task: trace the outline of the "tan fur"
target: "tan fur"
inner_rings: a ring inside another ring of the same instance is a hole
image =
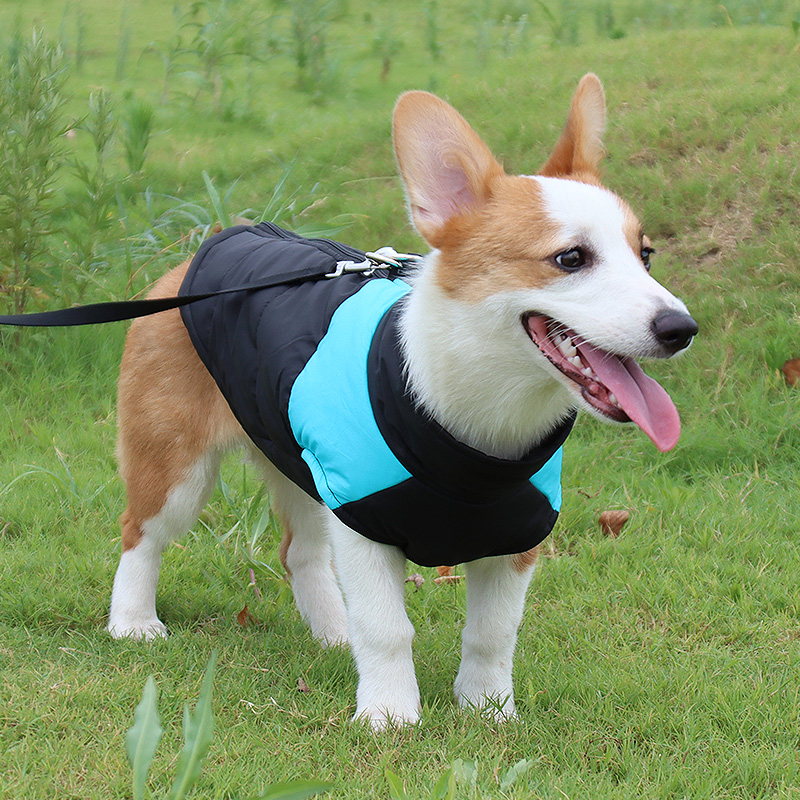
[[[416,228],[433,247],[440,247],[441,227],[439,223],[442,208],[447,207],[453,213],[463,214],[489,199],[495,186],[495,179],[503,175],[503,169],[484,143],[462,116],[448,104],[431,94],[416,91],[403,94],[396,105],[393,120],[395,149],[399,166],[409,193],[409,204]],[[431,174],[442,170],[453,176],[453,183],[445,186],[427,180]],[[453,138],[443,139],[442,129],[450,131]],[[428,161],[420,157],[421,153],[436,161]]]
[[[575,177],[583,173],[597,178],[599,165],[604,153],[602,137],[605,127],[605,102],[602,84],[596,75],[590,73],[583,77],[573,97],[566,126],[551,155],[540,171],[540,175],[552,177]]]
[[[279,548],[279,556],[280,562],[289,578],[292,578],[292,572],[288,564],[288,553],[293,537],[292,530],[285,516],[280,515],[282,529],[283,533]]]
[[[225,445],[242,438],[244,434],[214,382],[197,355],[177,310],[169,310],[149,318],[135,321],[128,332],[119,381],[118,423],[120,432],[117,450],[121,472],[127,486],[128,506],[121,519],[123,527],[123,551],[135,547],[141,537],[141,524],[161,510],[171,489],[180,484],[198,459],[212,447]],[[158,281],[149,297],[167,297],[176,295],[188,267],[188,262],[170,272]]]
[[[395,108],[394,137],[398,165],[406,183],[411,213],[417,229],[433,247],[440,250],[436,279],[446,293],[466,302],[479,302],[496,293],[498,285],[509,291],[540,287],[559,276],[559,270],[548,260],[565,243],[559,239],[559,227],[545,216],[539,186],[529,178],[508,176],[477,134],[457,111],[439,98],[424,92],[409,92],[401,96]],[[583,77],[573,98],[566,127],[541,174],[564,177],[600,186],[598,165],[603,155],[602,136],[605,125],[605,102],[601,83],[593,73]],[[447,198],[458,197],[458,204]]]
[[[511,558],[513,568],[518,572],[522,573],[527,571],[535,565],[538,558],[540,548],[538,544],[537,546],[525,552],[513,555]]]
[[[641,223],[631,209],[624,203],[620,202],[623,212],[623,232],[630,247],[637,256],[641,253],[643,246],[649,246],[649,241],[644,236]]]
[[[441,251],[437,268],[437,282],[448,294],[468,302],[478,302],[496,293],[498,285],[509,291],[539,287],[559,276],[559,270],[546,260],[562,245],[558,225],[547,219],[542,207],[540,188],[536,182],[527,178],[504,175],[493,179],[491,199],[485,206],[469,215],[455,217],[444,226],[440,236]]]

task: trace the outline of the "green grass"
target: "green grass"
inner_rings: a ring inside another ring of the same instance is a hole
[[[685,358],[647,367],[673,394],[685,427],[677,449],[661,456],[641,434],[581,419],[566,448],[564,512],[531,588],[515,669],[520,720],[500,727],[456,711],[451,697],[464,607],[464,586],[425,585],[407,590],[424,711],[419,727],[377,735],[351,723],[356,676],[348,652],[319,650],[295,612],[275,554],[279,533],[271,519],[253,548],[240,520],[258,521],[263,507],[248,504],[259,487],[235,460],[226,465],[227,499],[219,489],[197,530],[165,554],[158,609],[174,635],[150,646],[110,640],[103,628],[119,544],[117,519],[125,501],[114,467],[114,386],[124,326],[0,335],[0,798],[103,798],[132,796],[124,740],[148,675],[156,677],[164,736],[153,764],[152,787],[169,786],[180,745],[180,709],[196,700],[209,654],[219,651],[214,690],[216,736],[194,797],[252,797],[273,782],[297,779],[329,781],[334,798],[389,798],[386,768],[401,777],[409,797],[425,799],[455,762],[456,798],[767,798],[800,796],[800,614],[797,465],[800,458],[800,397],[775,371],[785,359],[800,356],[800,217],[800,55],[793,3],[726,3],[730,24],[715,4],[609,3],[622,38],[610,38],[588,3],[531,2],[436,3],[439,58],[426,45],[426,5],[340,2],[327,28],[327,92],[299,91],[290,49],[289,2],[264,5],[263,63],[224,60],[221,98],[197,90],[191,53],[184,55],[162,102],[163,66],[149,41],[167,41],[175,29],[170,4],[74,2],[40,0],[23,5],[0,1],[0,15],[27,30],[34,21],[67,44],[71,63],[69,112],[76,120],[86,113],[88,93],[103,86],[119,104],[144,99],[154,108],[153,129],[142,172],[128,181],[121,141],[106,166],[119,180],[133,235],[148,216],[143,189],[210,206],[203,170],[222,195],[235,183],[227,209],[263,208],[295,155],[286,189],[321,201],[293,223],[321,224],[347,216],[352,225],[340,238],[369,249],[389,242],[400,250],[422,246],[408,225],[389,141],[391,103],[406,88],[432,88],[458,106],[512,171],[531,172],[544,160],[563,123],[570,94],[582,73],[595,70],[606,84],[609,106],[607,182],[639,211],[657,250],[654,273],[688,302],[702,333]],[[118,245],[87,291],[87,301],[140,290],[181,254],[127,263]],[[619,540],[604,539],[595,520],[605,508],[629,508],[632,517]],[[384,79],[373,39],[389,30],[400,41]],[[527,12],[528,27],[504,48],[504,20]],[[124,7],[129,55],[121,75],[117,50]],[[555,36],[553,22],[574,21],[579,42]],[[67,145],[86,158],[92,145],[81,131]],[[68,273],[70,259],[54,236],[49,245]],[[532,763],[512,782],[501,780],[523,758]],[[57,306],[58,290],[50,285],[39,304]],[[61,177],[65,192],[81,189],[67,170]],[[236,616],[246,605],[255,620],[242,628]]]

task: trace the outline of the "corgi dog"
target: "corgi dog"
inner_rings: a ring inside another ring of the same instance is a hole
[[[248,357],[238,358],[237,343],[223,356],[206,356],[205,347],[221,338],[213,330],[200,345],[193,330],[207,324],[174,309],[134,321],[129,331],[119,379],[119,459],[129,501],[122,518],[122,554],[114,581],[108,628],[113,636],[148,640],[166,635],[155,602],[162,550],[194,525],[214,486],[223,453],[236,448],[247,450],[271,488],[271,499],[284,527],[280,556],[290,578],[297,608],[322,646],[349,644],[359,673],[355,717],[377,729],[417,722],[422,708],[412,657],[413,628],[404,609],[406,556],[430,565],[465,561],[467,613],[454,696],[461,707],[481,709],[499,720],[516,716],[511,664],[538,543],[550,532],[560,500],[560,447],[578,409],[607,423],[636,423],[662,452],[674,447],[680,431],[679,416],[668,394],[642,371],[635,358],[670,358],[688,347],[698,329],[685,305],[650,275],[651,245],[629,205],[601,184],[599,170],[606,113],[602,84],[590,73],[576,87],[563,133],[537,175],[510,176],[456,109],[432,94],[412,90],[398,98],[393,117],[394,146],[412,222],[431,249],[407,277],[362,279],[324,322],[325,335],[291,385],[276,392],[290,395],[275,437],[290,429],[296,453],[288,467],[269,439],[263,444],[230,398],[244,385],[258,403],[265,370],[278,351],[295,346],[299,336],[273,347],[264,329],[289,293],[275,294],[258,314],[258,334],[248,338]],[[333,335],[368,358],[368,368],[337,367],[343,355],[324,356]],[[151,296],[174,297],[192,274],[188,262],[161,278]],[[318,281],[286,320],[288,326],[313,313]],[[322,433],[308,432],[303,413],[335,408]],[[322,463],[326,446],[355,473],[339,488],[340,468]],[[372,456],[362,457],[362,440],[380,429]],[[241,262],[221,253],[221,273]],[[250,228],[235,233],[236,242],[264,232]],[[375,321],[361,325],[374,302],[380,305]],[[237,328],[239,304],[224,312]],[[469,526],[474,512],[481,526]]]

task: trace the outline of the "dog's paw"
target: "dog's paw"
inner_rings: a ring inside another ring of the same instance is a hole
[[[376,732],[393,729],[397,729],[416,724],[420,718],[420,708],[389,708],[385,706],[359,708],[353,717],[353,721],[366,723]]]
[[[156,618],[149,620],[113,620],[109,622],[107,629],[111,636],[116,639],[121,639],[128,638],[139,641],[151,641],[162,638],[167,638],[168,631],[165,625]]]

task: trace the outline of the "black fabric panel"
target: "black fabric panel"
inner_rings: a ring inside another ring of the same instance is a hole
[[[376,422],[387,444],[413,477],[402,483],[360,501],[343,506],[335,512],[347,524],[375,540],[400,546],[414,562],[424,565],[455,564],[483,557],[523,552],[537,545],[549,534],[558,516],[542,493],[529,480],[563,444],[575,421],[574,413],[520,460],[507,460],[486,455],[456,440],[428,415],[419,410],[410,395],[403,369],[398,327],[399,303],[387,312],[376,331],[368,361],[370,396]]]
[[[197,351],[248,436],[281,471],[319,500],[311,475],[303,459],[288,422],[288,403],[292,385],[326,332],[333,313],[343,301],[360,289],[369,278],[356,274],[213,297],[182,308],[182,318]],[[260,282],[272,274],[295,270],[319,271],[320,264],[332,272],[338,260],[364,261],[363,252],[326,240],[305,239],[264,222],[258,226],[238,226],[219,233],[200,246],[178,294],[196,294]],[[325,387],[320,387],[320,399],[324,401]]]
[[[488,499],[512,490],[516,483],[526,481],[547,462],[566,439],[575,421],[574,412],[539,443],[519,459],[512,460],[496,458],[476,450],[456,440],[434,420],[417,407],[410,394],[404,374],[400,349],[398,323],[400,307],[398,303],[386,313],[376,331],[368,362],[370,395],[377,424],[388,445],[410,473],[446,494]]]
[[[447,496],[411,477],[402,483],[356,502],[341,506],[334,512],[344,523],[375,541],[400,547],[409,559],[422,566],[456,565],[485,557],[525,552],[547,538],[559,516],[530,483],[492,501],[469,502],[466,498],[459,499]]]

